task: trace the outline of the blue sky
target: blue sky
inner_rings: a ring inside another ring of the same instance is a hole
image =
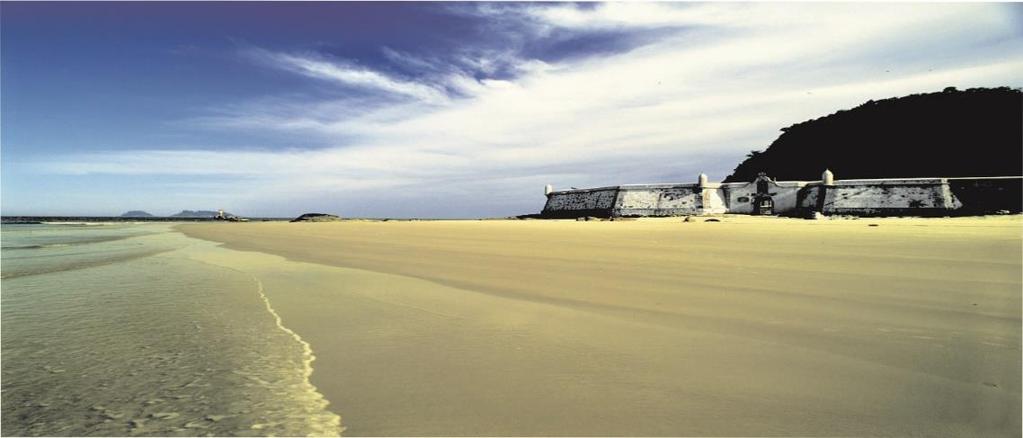
[[[872,100],[957,86],[1023,86],[1023,8],[1020,4],[662,3],[197,3],[3,3],[0,7],[0,133],[3,215],[116,215],[135,208],[166,215],[184,209],[223,209],[247,216],[291,216],[312,211],[372,217],[490,217],[536,212],[543,206],[543,184],[582,187],[630,183],[694,181],[701,171],[721,180],[751,150],[765,148],[785,126]]]

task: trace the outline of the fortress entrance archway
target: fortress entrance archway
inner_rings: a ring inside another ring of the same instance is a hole
[[[754,214],[759,215],[773,215],[774,206],[774,202],[771,196],[758,196],[755,203],[754,208]]]
[[[771,181],[762,171],[755,180],[756,184],[756,195],[754,199],[754,204],[753,213],[756,215],[774,215],[774,201],[769,191],[771,182]]]

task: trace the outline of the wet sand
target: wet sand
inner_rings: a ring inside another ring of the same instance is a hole
[[[228,248],[277,255],[285,259],[235,257],[231,262],[261,278],[270,301],[286,325],[311,344],[316,356],[312,381],[341,416],[348,435],[696,435],[1019,436],[1021,432],[1021,297],[1023,217],[953,219],[872,219],[809,221],[777,218],[725,217],[719,222],[683,222],[679,219],[602,222],[550,221],[418,221],[303,223],[185,224],[177,227],[187,235],[224,243]]]

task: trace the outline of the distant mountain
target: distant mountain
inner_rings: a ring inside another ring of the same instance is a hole
[[[132,218],[153,217],[155,216],[145,211],[137,210],[133,210],[123,213],[120,217]]]
[[[752,181],[760,171],[777,180],[818,180],[825,169],[830,169],[838,179],[908,177],[1023,176],[1023,91],[1004,87],[991,89],[977,88],[961,91],[949,86],[944,91],[867,102],[857,107],[783,128],[780,136],[763,152],[752,151],[724,182]]]
[[[182,210],[182,211],[168,217],[193,218],[213,218],[218,216],[218,212],[216,211],[199,210],[195,211],[189,210]],[[225,212],[225,215],[230,215],[230,214]]]

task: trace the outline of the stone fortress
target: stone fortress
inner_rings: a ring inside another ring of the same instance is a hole
[[[555,191],[550,184],[545,187],[547,201],[540,216],[546,218],[675,216],[721,214],[781,215],[785,216],[814,217],[818,214],[860,216],[954,216],[1020,213],[1023,208],[1023,176],[987,177],[869,179],[837,180],[829,170],[825,170],[820,181],[776,181],[761,173],[754,181],[738,183],[711,183],[703,173],[696,183],[627,185]]]

